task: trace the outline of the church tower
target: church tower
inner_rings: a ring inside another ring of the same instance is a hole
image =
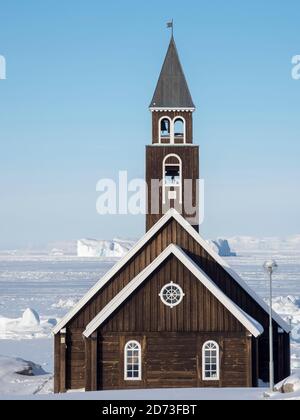
[[[148,210],[146,220],[146,228],[147,232],[170,208],[175,208],[197,231],[199,227],[199,187],[198,183],[199,177],[199,147],[193,144],[193,114],[195,107],[187,83],[180,60],[173,35],[172,35],[166,56],[150,106],[150,110],[152,114],[152,144],[146,147],[146,179],[148,187]]]

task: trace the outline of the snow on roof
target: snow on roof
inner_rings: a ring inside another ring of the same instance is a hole
[[[67,325],[67,324],[89,301],[95,294],[99,292],[116,273],[161,229],[172,217],[202,246],[215,261],[219,263],[230,276],[256,301],[267,314],[269,309],[267,304],[246,283],[228,264],[225,260],[221,258],[203,238],[199,234],[175,209],[170,209],[135,245],[119,262],[100,279],[57,325],[53,330],[53,333],[56,334]],[[285,332],[289,333],[291,330],[290,326],[275,312],[273,310],[273,319]]]
[[[96,329],[100,327],[107,318],[133,293],[151,274],[156,269],[172,254],[187,267],[198,280],[212,293],[253,336],[257,337],[261,335],[265,329],[256,321],[243,311],[216,286],[215,284],[199,267],[181,248],[173,244],[171,244],[148,266],[141,272],[110,301],[103,309],[88,325],[83,334],[85,337],[89,337]]]

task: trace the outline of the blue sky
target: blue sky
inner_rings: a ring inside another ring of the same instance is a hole
[[[7,80],[0,80],[0,194],[0,249],[43,244],[52,241],[85,237],[108,238],[117,236],[138,238],[144,231],[143,217],[98,216],[95,209],[97,195],[95,187],[99,177],[116,177],[119,170],[128,169],[130,177],[144,177],[144,148],[151,140],[151,117],[148,108],[168,44],[170,35],[164,24],[171,18],[175,19],[175,38],[197,111],[195,115],[195,140],[201,147],[201,175],[206,184],[205,204],[206,216],[201,231],[207,237],[226,236],[238,234],[260,236],[299,233],[300,196],[299,191],[300,167],[300,82],[291,78],[291,58],[300,52],[300,4],[298,0],[246,1],[231,0],[189,1],[186,5],[176,0],[143,2],[134,0],[106,2],[102,1],[56,0],[32,1],[2,0],[0,11],[0,54],[5,56],[7,63]]]

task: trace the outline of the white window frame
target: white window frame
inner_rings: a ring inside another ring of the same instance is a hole
[[[214,341],[210,340],[203,344],[202,351],[202,377],[203,381],[219,381],[220,379],[220,349],[218,343]],[[215,349],[216,353],[216,370],[217,374],[216,377],[206,377],[206,368],[205,370],[206,365],[205,361],[206,355],[206,351],[210,350],[206,348],[209,345],[213,345],[217,348]]]
[[[185,295],[181,286],[173,282],[171,282],[165,285],[164,285],[159,294],[160,297],[162,302],[167,306],[171,308],[173,308],[179,305],[182,301]],[[180,298],[177,302],[173,304],[168,302],[165,300],[163,295],[164,289],[171,286],[174,286],[178,288],[180,293]]]
[[[169,154],[164,158],[162,168],[162,177],[163,197],[163,204],[166,204],[166,188],[174,187],[175,189],[179,189],[179,195],[180,193],[179,199],[179,203],[182,204],[182,161],[180,157],[176,154]],[[165,173],[166,167],[171,166],[177,166],[175,165],[179,165],[180,177],[180,181],[179,185],[173,185],[175,186],[167,185],[166,186],[165,179]],[[173,157],[177,159],[178,160],[178,164],[168,164],[166,163],[168,159]]]
[[[171,118],[167,116],[162,116],[159,120],[158,128],[159,136],[159,144],[162,144],[162,141],[163,137],[161,135],[161,122],[165,119],[167,119],[169,121],[170,131],[170,143],[174,143],[174,137],[173,126],[173,122]]]
[[[142,378],[142,360],[141,349],[141,345],[138,341],[134,340],[130,340],[125,344],[124,351],[124,380],[127,381],[140,381]],[[133,344],[137,346],[138,348],[138,367],[139,365],[138,377],[128,377],[127,363],[127,359],[128,355],[129,345],[133,345]]]
[[[175,144],[175,126],[176,120],[181,120],[183,123],[183,144],[186,144],[186,121],[184,117],[180,116],[176,116],[173,120],[172,122],[173,130],[173,142],[171,143]],[[178,138],[179,140],[179,137]]]

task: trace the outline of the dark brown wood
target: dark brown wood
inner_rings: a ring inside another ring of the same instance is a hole
[[[148,231],[162,216],[169,208],[173,207],[194,226],[197,231],[199,227],[199,187],[198,183],[199,179],[199,150],[198,146],[191,145],[181,146],[172,146],[146,146],[146,181],[148,188],[148,195],[147,206],[148,212],[146,216],[146,230]],[[183,185],[182,192],[182,197],[183,203],[181,205],[173,200],[166,200],[166,205],[163,205],[162,178],[163,180],[163,162],[165,157],[171,154],[176,154],[182,160],[182,181]],[[153,180],[157,180],[161,183],[158,191],[153,188]],[[192,193],[188,195],[189,182],[191,186]]]
[[[54,392],[56,393],[60,393],[60,346],[60,334],[56,334],[54,338]]]
[[[89,338],[83,338],[85,345],[85,354],[84,352],[85,360],[85,390],[88,392],[92,390],[92,386],[91,369],[91,339]]]
[[[246,346],[247,348],[247,357],[248,361],[247,372],[247,385],[248,387],[252,387],[253,385],[253,363],[255,363],[255,361],[253,359],[252,339],[252,335],[249,335],[248,333],[247,338]]]
[[[141,271],[157,257],[170,243],[174,243],[180,247],[190,255],[204,272],[209,276],[222,291],[246,312],[268,329],[268,315],[259,305],[254,299],[250,297],[244,289],[206,252],[194,239],[189,237],[188,233],[173,219],[131,259],[105,286],[102,290],[93,297],[90,301],[70,322],[68,326],[70,331],[76,332],[79,339],[87,324],[94,318],[90,311],[91,305],[95,305],[96,313],[99,313],[110,301],[125,286]],[[173,267],[175,279],[185,279],[182,265],[173,260],[177,268]],[[219,321],[224,323],[224,329],[232,330],[232,324],[222,316]],[[125,324],[122,328],[128,329],[129,315],[125,319]],[[160,283],[161,287],[165,284],[166,279],[162,278]],[[194,295],[190,296],[185,299],[195,299]],[[153,300],[153,304],[158,304],[158,300]],[[187,314],[188,308],[185,309]]]
[[[259,375],[259,350],[258,343],[259,345],[259,340],[252,337],[252,385],[253,387],[257,387],[259,384],[258,385]]]
[[[96,391],[98,388],[98,367],[97,356],[98,358],[97,349],[98,348],[97,341],[98,334],[97,331],[92,334],[91,339],[91,356],[90,354],[91,360],[90,366],[91,368],[91,375],[90,373],[91,379],[91,391]]]
[[[60,348],[59,352],[60,356],[59,369],[59,379],[60,377],[59,390],[63,394],[66,390],[66,348],[67,350],[66,334],[62,332],[61,332],[59,338],[60,336]]]
[[[208,331],[221,332],[225,331],[225,325],[224,320],[227,319],[228,332],[239,332],[244,331],[244,328],[237,320],[189,271],[175,256],[172,256],[147,280],[142,288],[138,289],[114,315],[107,321],[103,327],[103,332],[140,332],[162,331],[173,332],[180,331],[184,332],[193,331]],[[185,296],[181,304],[173,308],[166,306],[158,296],[163,286],[171,281],[175,282],[181,286],[185,294]],[[223,313],[223,317],[217,316],[220,311]],[[181,271],[181,278],[176,274]],[[189,311],[187,318],[183,315]]]
[[[101,373],[105,379],[99,386],[100,390],[118,389],[155,388],[210,387],[250,387],[248,374],[250,362],[249,355],[249,340],[245,333],[224,334],[204,333],[147,333],[143,335],[108,333],[101,334],[101,341],[103,348],[102,357],[103,363]],[[124,381],[124,349],[127,342],[133,339],[139,341],[143,348],[142,354],[143,362],[142,371],[144,380],[135,382],[129,381]],[[202,375],[202,347],[205,342],[213,339],[219,343],[221,351],[220,362],[220,372],[224,372],[220,381],[204,381]],[[117,345],[118,340],[120,344],[118,352]],[[112,347],[111,343],[115,343]]]
[[[191,275],[182,264],[172,257],[163,264],[138,292],[117,311],[104,327],[106,333],[113,332],[149,333],[154,331],[161,332],[200,332],[209,331],[227,333],[237,331],[242,333],[242,328],[235,318],[228,314],[224,307],[209,294]],[[73,387],[84,388],[86,383],[85,350],[82,334],[86,326],[93,318],[95,313],[99,313],[124,286],[149,264],[171,243],[176,244],[186,251],[223,292],[247,313],[263,325],[265,332],[257,342],[259,359],[259,371],[258,378],[268,382],[268,315],[233,279],[177,222],[171,221],[140,251],[124,267],[68,324],[67,375],[66,381],[68,389]],[[173,308],[172,312],[162,304],[158,295],[161,289],[166,282],[173,279],[181,285],[186,293],[185,299],[179,307]],[[279,350],[277,358],[282,358],[282,368],[275,372],[275,378],[279,380],[287,376],[290,370],[289,359],[289,337],[286,333],[281,341],[275,340],[274,347]],[[279,326],[274,322],[274,337]],[[115,373],[113,377],[114,387],[117,382]],[[104,377],[100,375],[99,381],[105,381]],[[98,355],[98,364],[103,364]],[[117,363],[111,361],[111,368]]]

